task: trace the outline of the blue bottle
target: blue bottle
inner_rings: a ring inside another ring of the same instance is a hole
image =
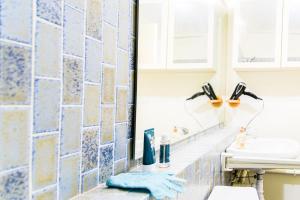
[[[163,134],[161,138],[160,147],[159,163],[159,167],[164,168],[166,168],[170,166],[170,141],[167,134]]]

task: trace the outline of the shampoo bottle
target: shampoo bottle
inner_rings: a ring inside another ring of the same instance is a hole
[[[155,165],[156,160],[155,153],[155,143],[154,130],[153,128],[144,131],[144,143],[143,160],[143,167],[144,171],[152,171]]]

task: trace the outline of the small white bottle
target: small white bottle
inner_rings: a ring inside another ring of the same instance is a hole
[[[164,168],[166,168],[170,166],[170,141],[168,135],[169,134],[163,134],[161,138],[160,144],[160,148],[159,163],[159,167]]]

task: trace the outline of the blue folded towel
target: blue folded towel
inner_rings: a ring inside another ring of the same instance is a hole
[[[117,175],[118,176],[113,176],[107,180],[106,184],[108,187],[112,187],[126,189],[145,189],[149,190],[151,194],[155,199],[160,200],[166,197],[171,198],[175,198],[178,192],[183,192],[183,188],[185,180],[177,178],[171,174],[165,173],[142,172],[134,172],[130,173],[125,173]]]

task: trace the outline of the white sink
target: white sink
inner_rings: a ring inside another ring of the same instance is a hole
[[[235,155],[233,156],[254,157],[268,158],[285,159],[294,159],[300,156],[300,146],[298,142],[290,139],[258,138],[247,138],[246,141],[244,148],[239,148],[239,145],[235,142],[228,148],[227,148],[226,152]]]

